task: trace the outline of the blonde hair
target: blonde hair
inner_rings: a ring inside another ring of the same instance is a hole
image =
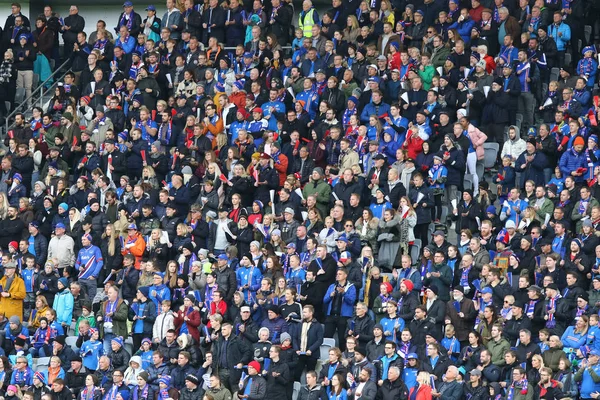
[[[416,380],[420,385],[430,386],[431,385],[431,381],[430,376],[431,376],[428,372],[422,371],[418,373]]]

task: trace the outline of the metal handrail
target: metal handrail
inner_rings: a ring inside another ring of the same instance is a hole
[[[6,128],[5,133],[8,132],[10,125],[10,121],[17,113],[22,112],[21,110],[24,104],[26,104],[37,95],[37,88],[34,90],[32,90],[32,94],[23,101],[20,105],[16,106],[14,110],[6,117]],[[39,84],[39,89],[40,101],[43,102],[44,94],[51,90],[53,85],[44,92],[44,85],[56,76],[61,70],[64,67],[68,64],[70,60],[66,60],[64,63],[57,68],[55,70],[45,81]],[[40,103],[40,107],[44,106]]]

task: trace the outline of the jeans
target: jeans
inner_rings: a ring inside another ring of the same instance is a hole
[[[94,299],[96,295],[97,291],[97,280],[95,279],[81,279],[78,281],[84,293],[86,293],[88,298],[90,299]]]
[[[534,112],[535,98],[531,92],[522,92],[519,98],[518,107],[518,112],[523,115],[523,119],[521,127],[521,132],[526,134],[531,126],[533,126],[534,118]]]
[[[472,152],[468,153],[466,163],[466,174],[470,174],[472,176],[473,188],[473,196],[478,196],[479,178],[476,171],[477,155],[475,151]]]
[[[17,88],[24,88],[26,92],[26,97],[28,98],[32,95],[33,75],[33,70],[26,70],[24,71],[18,71],[17,78]]]
[[[105,331],[104,336],[103,343],[103,347],[106,355],[107,354],[111,351],[111,340],[117,336],[112,333],[106,333]]]

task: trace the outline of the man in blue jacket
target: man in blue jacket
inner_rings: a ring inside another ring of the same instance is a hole
[[[373,90],[371,96],[371,102],[366,105],[361,114],[360,121],[367,124],[371,115],[376,115],[379,119],[390,115],[390,106],[383,102],[383,93],[379,90]],[[376,77],[370,77],[369,81],[379,82],[380,78]]]
[[[97,284],[96,280],[100,271],[103,266],[103,258],[101,250],[96,246],[92,245],[92,237],[89,233],[82,236],[82,249],[79,251],[75,265],[75,269],[79,271],[78,280],[84,292],[88,298],[92,299],[96,296],[97,288]]]
[[[348,272],[344,269],[338,269],[336,276],[336,282],[330,285],[324,297],[324,303],[326,316],[325,321],[325,327],[324,336],[333,339],[336,329],[340,338],[344,336],[348,319],[352,317],[354,304],[357,295],[355,286],[347,280]],[[340,340],[339,347],[343,352],[345,349],[345,340]]]

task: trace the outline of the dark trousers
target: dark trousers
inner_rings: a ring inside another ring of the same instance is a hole
[[[336,330],[338,334],[338,346],[342,352],[345,351],[345,335],[347,324],[349,317],[335,316],[328,316],[325,318],[324,337],[333,338]]]
[[[301,376],[304,371],[313,371],[315,370],[319,355],[315,358],[311,356],[301,355],[298,357],[298,361],[295,370],[295,374],[294,381],[300,382]]]
[[[133,348],[135,352],[135,349],[139,349],[141,347],[141,343],[144,337],[149,335],[143,333],[141,334],[137,333],[133,333],[132,335],[133,343]]]
[[[422,248],[423,248],[428,245],[428,237],[429,223],[424,223],[420,224],[417,224],[414,228],[414,234],[416,239],[420,239],[422,242]]]

